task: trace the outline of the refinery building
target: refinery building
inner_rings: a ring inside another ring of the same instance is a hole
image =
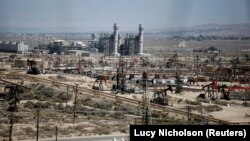
[[[23,53],[28,52],[29,48],[28,49],[28,45],[26,45],[22,42],[16,42],[4,41],[0,41],[0,51],[4,52],[8,52]]]
[[[92,48],[96,48],[101,53],[105,53],[103,54],[111,56],[128,55],[143,55],[143,34],[144,28],[142,24],[139,25],[139,31],[138,35],[134,35],[130,33],[131,34],[126,34],[126,36],[124,40],[124,43],[122,43],[121,34],[119,34],[119,28],[118,24],[115,23],[113,27],[113,31],[114,30],[112,34],[106,33],[102,33],[100,36],[99,40],[96,40],[96,38],[95,34],[92,35],[92,39],[90,42],[90,47]]]

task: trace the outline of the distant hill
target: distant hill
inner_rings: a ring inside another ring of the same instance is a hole
[[[209,24],[194,26],[186,27],[168,28],[163,28],[148,30],[148,32],[153,33],[163,34],[168,35],[188,35],[197,36],[201,35],[218,36],[250,36],[250,23],[246,23],[248,24]]]

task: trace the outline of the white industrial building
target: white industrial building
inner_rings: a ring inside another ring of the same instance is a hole
[[[87,45],[80,41],[74,41],[71,43],[71,47],[82,48],[86,48],[87,46]]]
[[[4,41],[0,41],[0,51],[7,52],[15,52],[24,53],[28,51],[28,45],[26,45],[22,42],[14,42]]]

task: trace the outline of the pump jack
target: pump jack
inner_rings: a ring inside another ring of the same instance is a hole
[[[171,84],[170,86],[169,84],[167,89],[164,89],[160,91],[155,92],[152,99],[149,101],[152,103],[161,104],[159,105],[164,105],[168,106],[168,102],[167,91],[170,91],[172,94],[173,90]]]

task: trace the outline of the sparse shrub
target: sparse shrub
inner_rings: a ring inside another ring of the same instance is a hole
[[[83,126],[85,125],[77,125],[76,127],[75,125],[75,130],[80,130],[85,127]]]
[[[35,98],[35,95],[33,91],[29,92],[23,93],[19,95],[20,100],[31,100]]]
[[[125,117],[124,113],[120,112],[116,112],[110,115],[112,118],[119,119],[123,119]]]
[[[101,127],[95,127],[95,128],[92,132],[93,134],[104,135],[110,134],[112,132],[110,130],[111,128],[107,126],[103,126]]]
[[[41,126],[40,129],[40,135],[44,138],[48,138],[53,136],[55,131],[55,126],[45,125],[46,126]]]
[[[162,118],[168,118],[169,117],[169,113],[167,112],[168,113],[165,112],[161,114],[162,116]]]
[[[59,110],[65,110],[66,108],[63,104],[59,104],[57,105],[58,109]]]
[[[210,100],[209,99],[197,98],[196,100],[200,102],[207,103],[209,103]]]
[[[243,105],[246,107],[250,107],[250,103],[246,102],[243,102]]]
[[[135,114],[137,112],[135,108],[136,107],[133,107],[128,105],[124,105],[118,104],[120,105],[116,105],[114,109],[116,111],[121,111],[127,114]]]
[[[96,108],[102,109],[106,109],[107,110],[112,108],[113,104],[113,103],[110,102],[105,100],[106,101],[96,101],[93,106]]]
[[[188,100],[185,100],[186,103],[192,105],[201,105],[201,102],[197,101],[193,101],[186,99]]]
[[[26,108],[32,109],[36,109],[40,108],[43,109],[48,108],[52,105],[48,102],[44,103],[40,102],[32,103],[34,102],[29,101],[25,103],[24,106]]]
[[[54,95],[54,91],[50,89],[47,90],[47,91],[39,93],[42,94],[47,97],[50,98]]]
[[[178,104],[184,100],[180,98],[177,100],[177,102]]]
[[[220,105],[227,106],[228,102],[219,100],[215,100],[217,101],[214,101],[214,103]]]
[[[93,103],[92,98],[88,96],[88,97],[82,99],[81,102],[84,106],[85,105],[89,106],[93,105]]]
[[[26,88],[22,87],[18,87],[19,94],[20,93],[24,93],[26,91],[28,91],[24,89]]]
[[[151,114],[152,117],[154,118],[158,118],[162,115],[161,111],[157,111],[153,110]]]
[[[53,127],[48,125],[46,126],[42,126],[40,127],[41,131],[51,132],[55,131],[55,127]]]
[[[8,137],[9,135],[9,133],[8,128],[0,128],[0,137]]]
[[[57,79],[66,80],[66,77],[65,77],[61,75],[57,75]]]
[[[56,97],[55,95],[55,98],[54,98],[56,102],[60,102],[60,103],[71,100],[72,96],[71,94],[66,95],[68,94],[64,92],[59,93]]]
[[[133,95],[133,99],[137,99],[137,96],[135,95]]]
[[[25,135],[31,136],[35,135],[35,132],[32,127],[26,127],[21,129],[27,134]]]
[[[209,112],[214,112],[223,110],[223,108],[217,105],[211,105],[207,106],[204,106],[204,109]]]
[[[128,126],[123,124],[124,125],[119,125],[118,127],[118,131],[121,133],[128,133]]]

